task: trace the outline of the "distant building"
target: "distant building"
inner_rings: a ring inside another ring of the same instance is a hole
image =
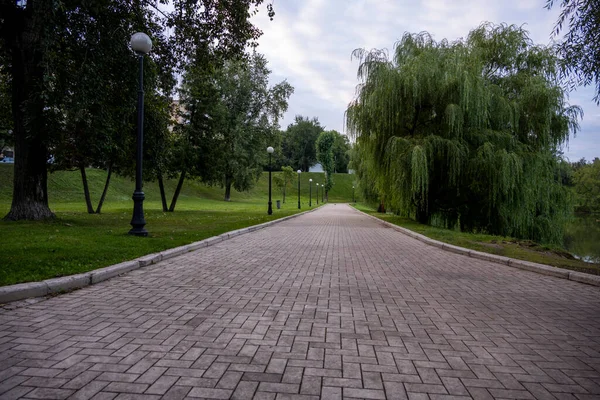
[[[309,171],[307,172],[323,173],[324,171],[321,164],[319,163],[318,163],[314,165],[310,167],[309,166]]]

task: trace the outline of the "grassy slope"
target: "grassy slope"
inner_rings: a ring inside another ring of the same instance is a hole
[[[78,171],[60,171],[49,174],[48,178],[49,198],[51,209],[58,210],[85,211],[85,207],[81,177]],[[107,196],[105,207],[131,207],[131,197],[134,187],[134,182],[130,179],[113,175]],[[213,200],[222,200],[224,195],[224,189],[217,186],[211,187],[189,179],[185,181],[178,203],[184,203],[188,200],[208,199]],[[352,202],[352,187],[354,176],[346,174],[333,174],[334,186],[329,194],[329,202]],[[9,211],[12,192],[13,165],[0,164],[0,213],[5,213]],[[253,189],[247,192],[232,192],[232,201],[266,202],[268,195],[268,174],[264,172]],[[92,200],[96,202],[100,197],[106,175],[105,171],[88,168],[87,173]],[[301,173],[301,204],[308,203],[309,189],[309,179],[313,178],[312,189],[313,201],[315,201],[316,189],[315,183],[324,181],[323,173]],[[160,198],[158,186],[155,182],[145,182],[144,189],[146,200],[151,204],[155,202],[160,205]],[[286,200],[297,205],[297,181],[295,180],[287,187]],[[176,185],[176,180],[166,180],[167,196],[169,203]],[[273,186],[272,196],[274,201],[282,198],[281,193]],[[273,172],[274,177],[280,172]]]
[[[424,235],[430,238],[454,245],[479,251],[558,267],[595,274],[600,274],[600,265],[587,263],[573,258],[561,248],[538,245],[529,241],[522,241],[515,239],[484,234],[465,233],[452,230],[434,227],[422,224],[408,218],[399,217],[394,215],[377,213],[374,209],[359,203],[356,208],[373,216]]]
[[[268,194],[268,175],[264,173],[255,188],[248,192],[232,194],[232,202],[222,202],[224,190],[219,187],[208,187],[197,182],[186,180],[175,213],[162,213],[157,184],[145,183],[146,200],[144,204],[147,227],[151,235],[147,239],[127,236],[132,209],[131,195],[134,185],[130,179],[113,176],[102,215],[90,215],[86,213],[80,174],[75,171],[49,174],[49,190],[50,206],[57,216],[54,221],[42,222],[10,222],[0,221],[0,285],[31,281],[83,272],[196,241],[228,231],[297,213],[297,185],[289,185],[286,203],[277,211],[274,200],[281,199],[280,193],[273,191],[274,213],[271,217],[266,214]],[[0,212],[3,216],[10,208],[12,185],[12,165],[0,165]],[[336,185],[330,193],[330,202],[349,202],[352,196],[352,175],[335,175]],[[105,171],[87,170],[93,202],[99,198],[104,183]],[[302,211],[308,210],[308,179],[313,178],[313,183],[322,180],[322,174],[306,174],[301,174],[301,193]],[[167,196],[172,196],[176,182],[166,181]],[[313,208],[317,205],[313,196]]]

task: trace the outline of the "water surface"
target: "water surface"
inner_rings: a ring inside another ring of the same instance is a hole
[[[566,249],[578,258],[584,261],[592,263],[600,263],[600,215],[576,215],[572,221],[566,226],[565,233],[564,244]]]

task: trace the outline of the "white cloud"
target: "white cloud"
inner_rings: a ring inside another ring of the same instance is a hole
[[[295,115],[316,116],[327,128],[342,131],[344,123],[344,111],[355,94],[357,62],[351,60],[351,52],[356,48],[387,48],[391,51],[404,32],[429,31],[437,41],[446,38],[451,41],[467,35],[469,31],[485,21],[520,25],[524,24],[535,42],[545,44],[550,43],[550,35],[560,9],[556,7],[550,11],[543,8],[544,2],[537,0],[482,0],[469,2],[441,0],[402,1],[394,0],[307,0],[275,2],[275,19],[271,22],[263,11],[254,20],[265,34],[260,38],[258,51],[266,55],[275,82],[286,79],[297,89],[290,100],[289,110],[282,122],[283,127],[292,122]],[[577,137],[571,140],[566,154],[571,159],[600,157],[600,117],[597,106],[591,101],[594,92],[588,88],[572,94],[570,101],[583,107],[585,112],[582,128]]]

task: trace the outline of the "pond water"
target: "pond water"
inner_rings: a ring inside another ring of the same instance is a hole
[[[576,215],[572,221],[567,226],[565,230],[564,246],[568,251],[581,260],[592,263],[600,263],[600,215]]]

